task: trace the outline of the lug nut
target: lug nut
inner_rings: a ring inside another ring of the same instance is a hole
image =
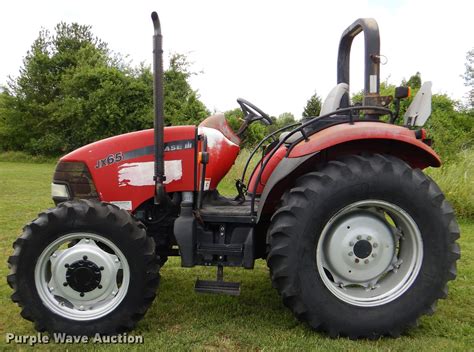
[[[119,259],[117,257],[114,261],[115,263],[119,263]]]
[[[114,296],[118,293],[116,291],[112,291],[112,295]]]
[[[376,257],[376,253],[372,253],[372,257],[375,258]]]
[[[357,257],[355,260],[355,263],[359,263],[359,259]]]
[[[55,254],[54,252],[52,255],[53,258],[56,258],[57,256],[56,252]]]
[[[354,242],[352,240],[350,243],[349,241],[349,246],[352,246],[350,247],[354,246]]]
[[[50,292],[51,291],[54,291],[54,287],[49,287]]]
[[[66,268],[69,268],[69,264],[67,262],[65,265]]]
[[[366,264],[370,263],[369,262],[369,260],[367,259],[363,262]]]
[[[374,243],[373,246],[373,248],[377,248],[378,247],[378,243]]]
[[[368,236],[367,239],[369,241],[373,238],[370,236]]]
[[[362,238],[361,234],[360,236],[359,234],[357,237],[358,240],[361,240]]]
[[[84,297],[85,294],[82,292],[80,294],[81,297]]]
[[[353,256],[353,252],[349,252],[348,255],[349,256]]]
[[[89,243],[91,241],[89,239],[85,239],[85,243]]]
[[[98,285],[98,289],[102,289],[102,285]]]
[[[68,284],[67,282],[63,282],[63,286],[65,287],[69,285]]]
[[[101,271],[105,269],[104,268],[103,266],[99,266],[101,267],[99,268]]]
[[[84,306],[82,304],[79,308],[79,310],[84,310]]]
[[[83,256],[83,260],[87,260],[89,258],[87,256]]]

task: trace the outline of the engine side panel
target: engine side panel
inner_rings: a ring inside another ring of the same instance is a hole
[[[80,148],[62,157],[60,161],[80,161],[85,163],[90,171],[98,195],[101,200],[114,203],[127,210],[133,211],[145,201],[153,197],[154,193],[154,145],[153,130],[151,129],[116,136],[95,142]],[[165,188],[167,192],[195,191],[195,186],[200,177],[200,167],[196,168],[196,137],[197,131],[195,126],[174,126],[165,128],[164,134],[165,150]],[[218,130],[206,127],[199,127],[199,133],[207,135],[208,141],[209,162],[206,169],[206,176],[205,189],[213,190],[227,173],[234,163],[240,149],[239,146],[230,141]],[[197,150],[201,151],[201,142],[197,141]]]
[[[125,209],[132,211],[142,203],[154,195],[154,163],[153,130],[149,129],[117,136],[95,142],[80,148],[64,156],[60,161],[80,161],[85,162],[89,169],[100,199],[109,202],[116,203]],[[167,192],[184,191],[190,191],[194,190],[195,136],[195,126],[176,126],[165,128],[164,140],[165,144],[165,173],[167,178],[165,182]]]

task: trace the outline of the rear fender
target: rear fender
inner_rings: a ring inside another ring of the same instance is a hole
[[[268,219],[274,211],[285,191],[292,187],[296,178],[305,173],[313,171],[322,163],[335,159],[343,155],[367,153],[376,153],[393,155],[405,161],[413,168],[423,169],[430,166],[438,168],[441,164],[441,160],[434,150],[415,137],[414,131],[402,127],[376,122],[363,122],[352,125],[346,124],[336,125],[321,131],[311,136],[308,141],[302,141],[290,148],[286,157],[282,159],[266,181],[260,198],[257,221],[261,218]]]

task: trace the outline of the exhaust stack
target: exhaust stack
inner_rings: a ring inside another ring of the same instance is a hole
[[[162,40],[161,27],[158,15],[156,12],[152,12],[151,17],[154,25],[153,46],[153,74],[154,78],[153,82],[154,118],[154,170],[155,192],[155,204],[161,204],[167,199],[164,187],[164,181],[166,180],[164,166],[164,105],[163,82],[163,57]]]

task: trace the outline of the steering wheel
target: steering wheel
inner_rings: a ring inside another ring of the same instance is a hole
[[[246,123],[243,123],[247,126],[253,122],[261,120],[265,125],[271,125],[273,122],[271,118],[265,113],[253,104],[246,100],[238,97],[237,101],[245,115],[244,119]]]

